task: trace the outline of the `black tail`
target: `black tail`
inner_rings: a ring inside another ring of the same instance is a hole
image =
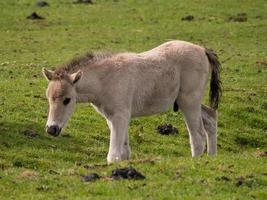
[[[205,49],[205,52],[209,61],[211,67],[211,71],[210,90],[210,94],[209,92],[210,100],[210,104],[212,108],[217,109],[219,104],[220,98],[222,93],[220,77],[220,62],[219,62],[217,54],[212,50],[210,49]]]

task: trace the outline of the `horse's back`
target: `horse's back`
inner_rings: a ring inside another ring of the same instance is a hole
[[[144,55],[149,57],[154,56],[158,54],[163,55],[173,54],[175,56],[179,56],[179,54],[184,55],[191,55],[192,53],[203,54],[204,48],[200,46],[189,42],[177,40],[172,40],[174,41],[169,41],[162,44],[148,51],[142,52],[141,55]]]
[[[205,54],[204,48],[188,42],[180,41],[169,41],[155,48],[136,55],[144,60],[141,65],[137,66],[138,74],[134,81],[136,85],[134,95],[134,103],[133,107],[137,110],[134,115],[143,115],[156,113],[165,111],[172,106],[176,99],[181,88],[181,87],[187,90],[187,84],[191,89],[191,84],[186,83],[191,80],[190,73],[195,75],[199,74],[203,77],[201,74],[206,74],[209,68]],[[194,81],[198,82],[197,77]]]

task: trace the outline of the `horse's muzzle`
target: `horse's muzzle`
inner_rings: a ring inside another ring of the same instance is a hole
[[[61,128],[57,127],[59,126],[53,125],[51,126],[47,126],[46,128],[46,132],[51,135],[55,137],[56,137],[60,134],[61,130]]]

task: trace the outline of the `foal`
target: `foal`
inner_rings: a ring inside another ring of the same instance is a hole
[[[54,71],[43,69],[43,73],[49,82],[46,94],[49,102],[49,111],[48,120],[46,126],[46,132],[54,136],[58,136],[70,117],[76,104],[82,102],[90,102],[99,113],[105,117],[110,130],[110,141],[109,150],[107,158],[108,163],[124,160],[130,158],[130,150],[128,132],[128,128],[131,117],[145,116],[167,111],[172,105],[176,111],[180,107],[185,119],[190,138],[192,156],[197,156],[204,153],[206,139],[207,141],[207,150],[208,154],[216,154],[217,146],[217,109],[221,92],[221,84],[219,76],[220,66],[217,56],[214,52],[194,44],[182,41],[169,41],[149,51],[138,53],[94,54],[88,54],[79,58],[73,59],[70,63],[63,65]],[[211,107],[201,105],[201,101],[204,94],[205,86],[209,77],[209,72],[211,72],[210,89],[210,101]]]

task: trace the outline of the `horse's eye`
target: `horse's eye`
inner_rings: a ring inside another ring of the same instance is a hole
[[[66,105],[70,102],[71,98],[65,98],[63,102],[64,105]]]

